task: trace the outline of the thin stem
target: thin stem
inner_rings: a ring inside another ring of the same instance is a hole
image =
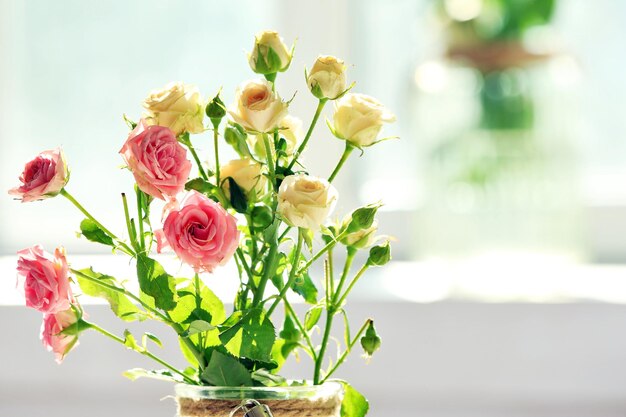
[[[306,331],[302,323],[295,312],[295,311],[287,299],[285,299],[284,302],[286,308],[302,334],[304,337],[307,343],[314,361],[317,361],[317,356],[309,334]]]
[[[254,285],[253,278],[253,274],[245,259],[244,254],[241,248],[237,248],[236,252],[245,271],[247,275],[249,284],[250,284]]]
[[[291,170],[297,161],[297,160],[306,147],[321,113],[328,99],[320,99],[315,113],[308,130],[303,141],[298,148],[294,154],[292,160],[286,169]]]
[[[349,354],[356,343],[358,341],[370,322],[370,320],[366,320],[366,321],[360,329],[354,338],[350,343],[334,365],[327,373],[320,383],[323,384],[337,369],[346,359]]]
[[[273,148],[270,142],[269,135],[265,133],[262,134],[266,153],[267,164],[269,172],[270,182],[272,186],[272,190],[276,189],[275,188],[275,167],[272,152]]]
[[[184,142],[185,144],[188,148],[197,165],[198,169],[199,172],[202,178],[206,181],[208,181],[208,177],[203,168],[202,165],[201,161],[197,154],[195,149],[191,143],[190,139]]]
[[[289,277],[287,282],[280,291],[277,297],[267,312],[266,316],[270,317],[273,312],[280,302],[281,300],[285,300],[285,297],[288,290],[293,284],[298,276],[297,271],[299,271],[298,266],[297,268],[302,249],[304,238],[302,229],[298,228],[298,238],[291,269]]]
[[[263,272],[253,299],[253,307],[257,306],[262,302],[267,281],[270,279],[271,274],[275,273],[275,269],[278,251],[278,243],[276,239],[277,232],[280,220],[276,219],[273,224],[269,226],[273,228],[271,235],[265,244],[269,245],[269,251],[265,259],[263,267]]]
[[[198,273],[195,273],[194,278],[195,295],[196,307],[197,310],[200,311],[202,307],[201,305],[202,301],[201,295],[200,280]],[[204,344],[203,340],[202,333],[198,333],[198,344],[201,349],[204,349]],[[201,365],[205,365],[204,363]]]
[[[119,245],[126,250],[127,254],[134,257],[134,251],[125,243],[121,241],[118,237],[105,227],[90,214],[70,193],[64,188],[60,192],[61,196],[62,195],[72,203],[76,207],[88,218],[94,222],[97,226],[113,239],[116,240]]]
[[[219,188],[220,184],[220,164],[219,160],[218,131],[217,127],[216,125],[213,131],[214,133],[213,137],[214,141],[215,164],[216,183]]]
[[[181,376],[187,383],[192,384],[196,384],[197,382],[193,380],[171,365],[164,360],[155,355],[147,350],[148,349],[142,348],[144,349],[131,349],[155,361],[168,369],[173,372]],[[85,322],[90,328],[97,331],[115,341],[127,347],[125,343],[125,340],[113,334],[93,323]]]
[[[328,180],[329,183],[332,182],[348,158],[351,153],[354,149],[354,147],[350,142],[346,141],[346,145],[343,153],[337,165],[330,176]]]
[[[327,306],[326,315],[326,323],[323,338],[321,344],[319,353],[317,355],[317,360],[315,361],[314,378],[314,385],[320,385],[320,376],[321,368],[330,335],[331,328],[334,315],[334,310]]]
[[[334,294],[334,271],[333,252],[333,248],[329,249],[327,257],[328,261],[329,282],[330,286],[330,294]],[[329,291],[327,287],[327,292]]]
[[[336,291],[333,295],[333,298],[331,302],[332,305],[335,306],[337,305],[337,300],[349,273],[354,259],[356,255],[356,251],[348,249],[348,252],[340,280],[336,289]]]
[[[356,283],[364,273],[369,267],[369,264],[365,263],[361,268],[353,279],[344,293],[339,299],[335,305],[340,306],[351,291]]]
[[[313,257],[308,260],[304,266],[300,268],[298,272],[299,274],[306,270],[318,259],[328,251],[331,250],[344,235],[346,232],[344,231],[338,235],[335,239],[327,244],[317,253]]]
[[[123,206],[128,233],[132,245],[136,253],[140,252],[140,248],[139,248],[136,240],[135,231],[132,224],[129,213],[128,205],[127,200],[125,193],[122,193]]]
[[[141,193],[143,192],[136,186],[137,208],[138,215],[139,231],[139,241],[138,239],[139,246],[142,251],[145,251],[144,227],[143,222],[143,199]]]

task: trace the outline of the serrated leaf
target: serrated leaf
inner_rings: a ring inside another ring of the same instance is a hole
[[[185,190],[189,191],[190,190],[195,190],[203,194],[210,194],[215,190],[216,186],[200,177],[188,181],[185,185]]]
[[[190,323],[196,320],[203,320],[215,326],[225,321],[226,313],[222,301],[207,287],[200,282],[200,309],[197,308],[197,302],[195,294],[195,287],[190,285],[178,291],[178,301],[176,307],[170,311],[170,318],[177,323]]]
[[[155,306],[160,309],[167,311],[173,310],[176,306],[177,296],[175,290],[175,281],[158,262],[140,253],[137,257],[137,275],[140,287],[143,292],[153,298]]]
[[[80,224],[81,234],[90,241],[103,244],[109,246],[115,246],[112,238],[92,220],[86,217]]]
[[[223,354],[216,350],[214,350],[211,355],[210,361],[204,370],[201,376],[202,380],[212,385],[219,386],[252,386],[252,381],[250,374],[245,367],[234,358],[230,356]]]
[[[77,281],[83,293],[90,296],[102,298],[106,300],[114,314],[126,321],[143,320],[147,317],[147,314],[134,304],[130,300],[127,296],[117,291],[102,286],[95,282],[76,274]],[[87,268],[79,271],[80,273],[90,277],[101,282],[112,286],[119,287],[119,285],[114,277],[95,272],[92,268]]]
[[[269,319],[260,308],[255,308],[247,312],[235,323],[226,329],[219,335],[220,339],[228,351],[235,356],[247,358],[262,361],[270,361],[272,348],[275,340],[275,328]]]
[[[307,271],[298,276],[293,283],[291,289],[298,294],[303,297],[306,302],[310,304],[317,304],[318,291],[311,278]]]
[[[271,373],[265,369],[259,369],[254,371],[251,375],[252,380],[258,382],[262,385],[267,387],[282,386],[286,384],[286,380],[284,377]]]
[[[309,331],[316,325],[320,318],[323,310],[323,306],[317,305],[307,311],[305,315],[305,321],[304,325],[306,330]]]

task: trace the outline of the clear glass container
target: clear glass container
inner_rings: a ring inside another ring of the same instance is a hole
[[[274,417],[289,417],[303,415],[314,417],[339,417],[343,390],[342,384],[335,382],[328,382],[318,386],[307,385],[303,386],[273,387],[220,387],[179,384],[175,386],[175,390],[179,417],[229,417],[232,411],[247,400],[254,400],[269,407]],[[233,416],[244,415],[244,411],[240,410]]]

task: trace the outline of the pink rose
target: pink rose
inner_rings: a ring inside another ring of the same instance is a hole
[[[144,192],[156,198],[165,200],[165,196],[174,197],[183,190],[191,169],[191,163],[186,157],[186,150],[177,140],[174,134],[169,128],[161,126],[148,126],[142,119],[131,133],[120,151],[129,168],[132,172],[139,188]]]
[[[180,208],[170,211],[165,220],[163,229],[156,232],[158,250],[160,253],[166,245],[170,246],[182,261],[192,266],[196,271],[203,270],[210,272],[218,265],[223,265],[231,258],[238,246],[239,236],[235,218],[231,215],[220,205],[196,191],[191,191],[181,203]]]
[[[19,256],[17,269],[19,277],[24,280],[24,292],[27,306],[44,313],[54,313],[69,309],[73,298],[69,280],[68,266],[63,248],[56,248],[54,256],[44,251],[40,244],[17,252]]]
[[[9,190],[9,194],[17,196],[24,202],[36,201],[55,196],[63,189],[69,179],[69,174],[64,156],[60,148],[44,151],[38,155],[32,160],[26,163],[25,167],[20,177],[21,186]]]
[[[78,345],[78,331],[74,334],[59,334],[64,330],[74,324],[78,321],[78,317],[74,309],[70,309],[52,314],[48,314],[44,315],[44,319],[41,330],[41,340],[46,349],[55,353],[55,359],[57,363],[61,364],[65,356],[74,346]]]

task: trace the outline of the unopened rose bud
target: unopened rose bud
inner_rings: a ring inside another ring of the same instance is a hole
[[[337,98],[345,92],[346,88],[345,66],[343,61],[333,56],[319,56],[307,76],[307,83],[309,88],[313,95],[319,99],[328,99],[333,100]]]
[[[360,148],[367,147],[377,143],[379,133],[384,123],[389,123],[395,121],[395,116],[374,98],[361,94],[347,94],[335,102],[335,112],[333,116],[332,132],[337,138],[345,140]]]
[[[388,241],[383,244],[375,246],[370,249],[367,264],[371,266],[382,266],[388,263],[391,259],[391,252],[389,243]]]
[[[268,227],[272,223],[273,219],[272,211],[268,206],[262,205],[257,205],[252,209],[251,216],[254,228],[264,229]]]
[[[370,227],[361,229],[351,233],[346,234],[340,241],[345,245],[357,249],[361,249],[366,248],[372,245],[376,240],[376,235],[378,224],[376,220],[374,220]]]
[[[370,228],[374,222],[377,211],[382,205],[378,203],[370,204],[355,210],[344,221],[344,226],[347,233],[352,233],[364,229]]]
[[[378,335],[374,326],[373,320],[369,320],[365,334],[360,340],[362,346],[367,356],[372,356],[374,352],[380,348],[381,344],[381,339]]]
[[[207,115],[210,119],[214,127],[216,128],[220,125],[221,120],[226,114],[226,110],[225,106],[218,93],[207,105],[205,111]]]
[[[287,70],[292,60],[292,51],[289,50],[278,33],[274,31],[265,31],[256,35],[253,49],[248,58],[251,69],[256,73],[265,75],[272,74],[279,72],[283,72]]]

